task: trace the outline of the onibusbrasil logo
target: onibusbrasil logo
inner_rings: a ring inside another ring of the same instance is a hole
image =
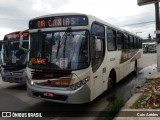
[[[22,117],[20,118],[27,117],[42,117],[42,114],[41,113],[29,112],[2,112],[2,115],[0,116],[5,117]]]

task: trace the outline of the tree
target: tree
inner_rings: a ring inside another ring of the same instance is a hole
[[[148,40],[151,40],[152,39],[150,33],[148,36]]]

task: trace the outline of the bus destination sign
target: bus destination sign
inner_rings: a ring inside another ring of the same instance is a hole
[[[20,39],[20,33],[12,33],[10,34],[9,34],[5,36],[5,40],[15,40]],[[28,38],[29,36],[29,32],[23,32],[22,34],[24,38]]]
[[[10,34],[6,36],[8,40],[15,39],[19,39],[20,38],[20,34],[18,33],[12,33],[14,34]]]
[[[30,29],[43,28],[59,27],[74,26],[83,26],[88,25],[88,20],[86,16],[59,16],[55,17],[49,17],[43,18],[32,20],[29,22],[29,27]]]

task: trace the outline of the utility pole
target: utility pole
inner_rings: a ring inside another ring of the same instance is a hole
[[[159,12],[159,2],[156,2],[155,5],[155,13],[156,27],[156,31],[159,31],[160,29],[160,25]],[[156,34],[157,44],[158,42],[157,49],[157,71],[160,72],[160,34]]]
[[[160,0],[137,0],[137,2],[139,6],[144,5],[150,4],[154,3],[155,5],[155,13],[156,27],[156,33],[155,31],[156,35],[156,38],[158,43],[157,48],[157,71],[160,72],[160,32],[159,34],[160,29],[160,25],[159,12],[159,2]]]
[[[160,30],[159,16],[159,2],[156,2],[155,5],[155,15],[156,27],[156,31]],[[160,43],[160,34],[156,34],[156,38],[158,43]]]

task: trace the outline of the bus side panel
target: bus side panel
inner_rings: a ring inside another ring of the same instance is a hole
[[[111,71],[111,70],[115,70],[116,74],[116,82],[119,77],[119,73],[118,75],[119,72],[118,65],[119,59],[119,57],[118,53],[119,55],[118,51],[108,51],[107,54],[107,76],[108,74],[107,83],[107,87],[108,85],[108,81],[109,75]]]
[[[108,78],[107,71],[107,65],[106,67],[107,63],[106,57],[105,57],[102,63],[98,69],[95,71],[97,72],[91,73],[92,75],[91,74],[92,78],[91,82],[92,80],[91,87],[92,85],[92,89],[91,92],[92,90],[92,95],[91,100],[95,99],[95,98],[101,94],[101,93],[107,89],[107,82]]]

